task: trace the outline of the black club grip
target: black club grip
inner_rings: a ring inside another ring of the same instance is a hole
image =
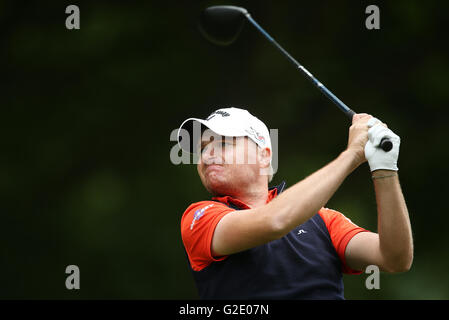
[[[393,143],[388,139],[390,138],[382,138],[380,143],[379,147],[386,152],[388,152],[392,149],[393,145]]]

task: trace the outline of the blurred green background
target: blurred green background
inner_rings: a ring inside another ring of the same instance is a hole
[[[284,180],[291,185],[328,163],[345,148],[349,123],[343,114],[302,76],[248,23],[236,43],[226,48],[215,47],[200,36],[196,23],[201,9],[214,4],[242,5],[288,51],[341,99],[354,110],[373,114],[387,123],[402,139],[399,163],[401,184],[409,207],[415,243],[414,264],[409,272],[397,275],[381,274],[380,290],[366,290],[365,285],[366,274],[345,277],[345,296],[349,299],[449,299],[448,213],[446,204],[448,171],[448,133],[447,124],[449,60],[446,49],[448,1],[228,1],[168,2],[136,1],[0,1],[1,130],[0,185],[1,204],[0,299],[197,299],[196,289],[186,262],[180,235],[180,217],[190,203],[210,198],[201,185],[194,165],[172,165],[169,152],[175,144],[169,136],[188,116],[204,117],[219,107],[243,106],[268,124],[268,128],[279,129],[279,168],[272,184],[277,184]],[[327,205],[344,213],[360,226],[376,231],[376,207],[369,169],[366,163],[350,176]],[[65,267],[72,264],[80,267],[82,289],[69,291],[65,287]],[[70,4],[78,5],[81,12],[81,30],[67,30],[65,7]],[[365,9],[371,3],[380,7],[380,30],[367,30]]]

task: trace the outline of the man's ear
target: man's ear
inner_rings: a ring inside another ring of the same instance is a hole
[[[262,168],[266,168],[270,166],[271,160],[271,150],[268,148],[263,148],[259,153],[259,161],[261,165]]]

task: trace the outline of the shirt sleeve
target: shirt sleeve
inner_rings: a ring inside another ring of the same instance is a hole
[[[342,269],[343,273],[350,274],[359,274],[363,272],[359,270],[354,270],[349,267],[346,263],[345,254],[346,247],[349,241],[358,233],[363,232],[369,231],[360,227],[355,224],[348,218],[341,213],[337,211],[327,208],[323,208],[318,212],[324,221],[328,230],[334,247],[342,263]]]
[[[181,220],[181,234],[183,243],[191,266],[194,271],[200,271],[214,261],[224,260],[228,256],[213,257],[211,251],[211,246],[213,234],[216,226],[222,217],[235,210],[230,208],[224,204],[212,201],[204,201],[191,204],[184,213]]]

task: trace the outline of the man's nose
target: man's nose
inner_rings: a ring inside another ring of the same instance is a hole
[[[203,162],[206,164],[216,163],[220,163],[220,154],[219,149],[218,151],[216,147],[211,146],[207,151],[202,153]]]

